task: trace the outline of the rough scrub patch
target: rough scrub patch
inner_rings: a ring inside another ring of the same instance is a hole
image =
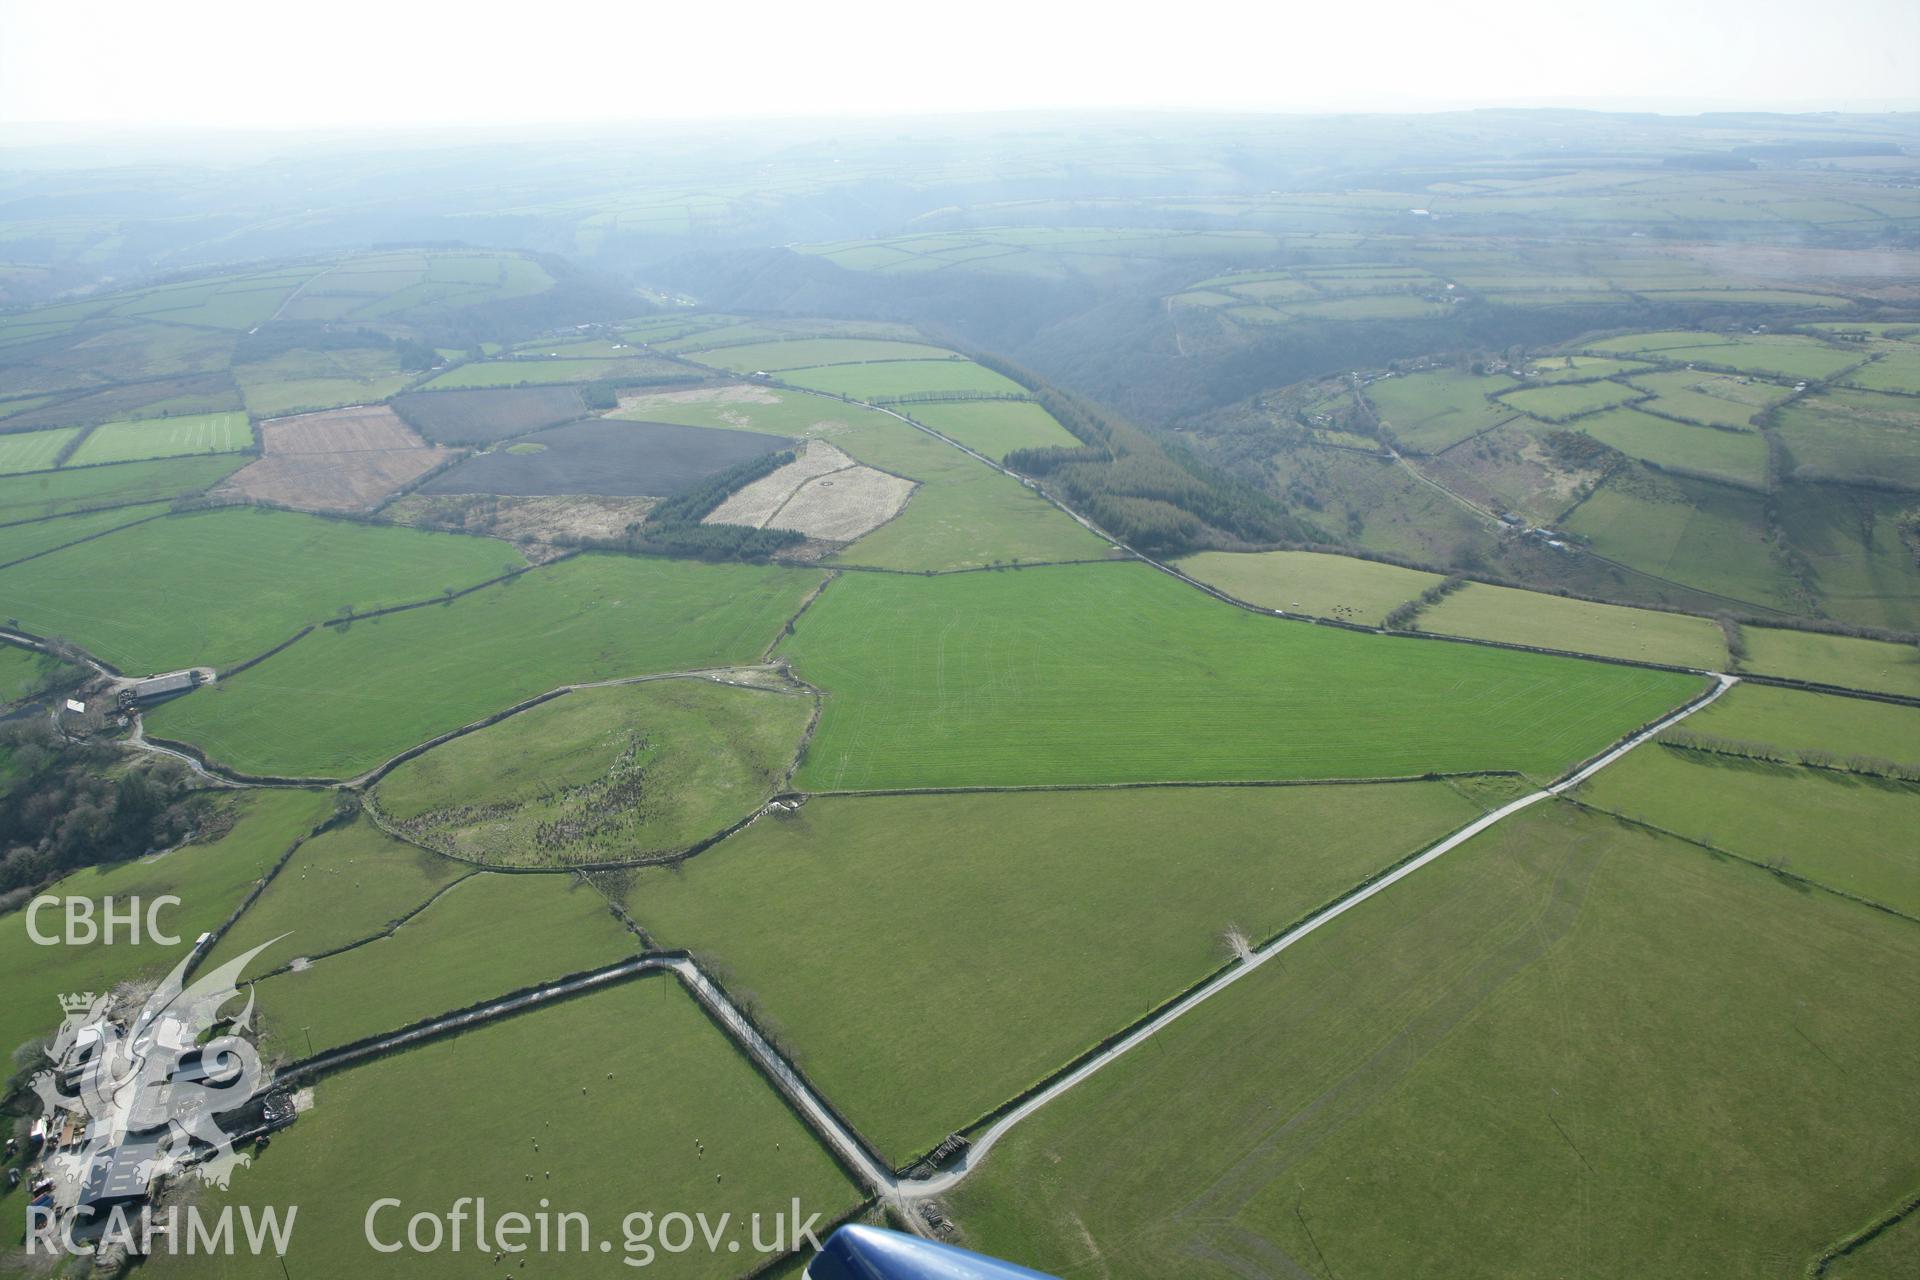
[[[311,510],[349,511],[367,509],[455,455],[452,450],[428,446],[387,407],[383,405],[351,407],[270,420],[260,423],[263,457],[231,476],[216,492]]]
[[[813,539],[848,543],[875,529],[896,515],[911,495],[915,482],[860,464],[843,451],[822,441],[810,441],[790,464],[737,491],[705,518],[705,522],[795,530]]]

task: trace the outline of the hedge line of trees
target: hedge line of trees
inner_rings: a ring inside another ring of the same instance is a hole
[[[1908,782],[1920,782],[1920,763],[1907,763],[1865,754],[1845,754],[1817,748],[1792,749],[1765,742],[1733,738],[1676,728],[1661,733],[1659,740],[1663,745],[1678,749],[1778,764],[1798,765]]]
[[[1386,615],[1382,623],[1383,627],[1390,630],[1408,630],[1420,614],[1427,608],[1438,603],[1447,596],[1467,585],[1469,579],[1460,575],[1452,575],[1426,589],[1416,598],[1400,605]]]
[[[793,462],[797,455],[790,449],[749,459],[708,478],[696,487],[659,503],[648,514],[646,520],[630,529],[626,549],[644,553],[714,560],[761,560],[806,539],[794,530],[757,528],[727,523],[705,524],[701,521],[736,491]]]

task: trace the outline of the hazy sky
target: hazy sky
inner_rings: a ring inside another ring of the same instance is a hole
[[[1604,3],[1531,5],[1470,0],[1199,0],[1170,4],[978,0],[954,4],[835,0],[674,4],[664,0],[462,3],[350,0],[298,6],[263,0],[107,0],[86,5],[0,0],[0,121],[255,128],[624,121],[684,117],[840,114],[895,115],[1018,108],[1162,108],[1400,110],[1482,105],[1624,105],[1667,111],[1729,106],[1799,110],[1920,107],[1920,0],[1608,0]]]

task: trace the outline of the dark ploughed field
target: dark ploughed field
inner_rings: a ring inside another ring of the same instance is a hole
[[[397,397],[392,404],[402,417],[430,441],[454,444],[486,444],[532,430],[550,427],[586,416],[588,412],[576,387],[568,386],[417,392]]]
[[[502,449],[470,458],[422,486],[423,493],[484,493],[500,495],[580,494],[669,497],[688,489],[709,475],[754,457],[793,446],[793,439],[749,432],[645,422],[597,420],[553,428],[527,436],[522,443],[543,446],[536,451],[512,452]]]

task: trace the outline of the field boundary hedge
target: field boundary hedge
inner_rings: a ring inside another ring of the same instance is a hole
[[[172,512],[163,512],[132,520],[126,523],[90,534],[11,560],[0,563],[0,571],[63,550],[173,514]]]
[[[294,840],[262,877],[261,876],[225,920],[193,948],[182,976],[190,977],[235,924],[277,877],[298,850],[310,840],[339,825],[351,820],[354,815],[351,810],[337,809]]]
[[[853,799],[911,796],[1104,791],[1181,788],[1188,789],[1256,788],[1397,785],[1486,777],[1525,778],[1521,772],[1506,768],[1449,772],[1431,771],[1416,775],[1290,779],[1192,780],[1144,780],[1084,783],[1018,784],[827,791],[791,791],[774,796],[779,800],[816,798]]]
[[[580,554],[580,549],[567,549],[551,559],[540,564],[527,564],[459,589],[445,591],[439,595],[405,603],[358,612],[340,614],[314,625],[339,628],[349,626],[353,623],[432,606],[447,604],[473,593],[508,581],[521,575],[546,566],[559,563]]]
[[[1732,860],[1799,886],[1827,893],[1915,924],[1920,924],[1920,919],[1898,908],[1800,874],[1781,866],[1771,865],[1754,858],[1669,829],[1629,814],[1589,803],[1574,796],[1562,796],[1568,801],[1584,810],[1688,844],[1716,857]]]
[[[283,651],[316,629],[314,624],[306,624],[289,637],[261,653],[232,666],[219,673],[219,678],[223,679],[237,674]]]
[[[261,981],[293,971],[295,962],[303,960],[310,964],[357,949],[374,942],[392,937],[403,926],[428,909],[450,890],[483,872],[475,870],[462,874],[433,892],[423,901],[388,923],[385,928],[374,933],[325,950],[297,957],[292,961],[256,975],[251,981]]]
[[[367,1036],[288,1063],[275,1070],[269,1087],[294,1079],[309,1078],[506,1017],[558,1000],[601,989],[610,983],[655,972],[672,972],[670,961],[687,953],[655,952],[629,956],[606,965],[531,984],[462,1007],[417,1019],[400,1027]]]
[[[1807,1272],[1808,1280],[1822,1280],[1834,1262],[1857,1251],[1920,1210],[1920,1193],[1911,1196],[1892,1211],[1823,1250],[1809,1266]]]

